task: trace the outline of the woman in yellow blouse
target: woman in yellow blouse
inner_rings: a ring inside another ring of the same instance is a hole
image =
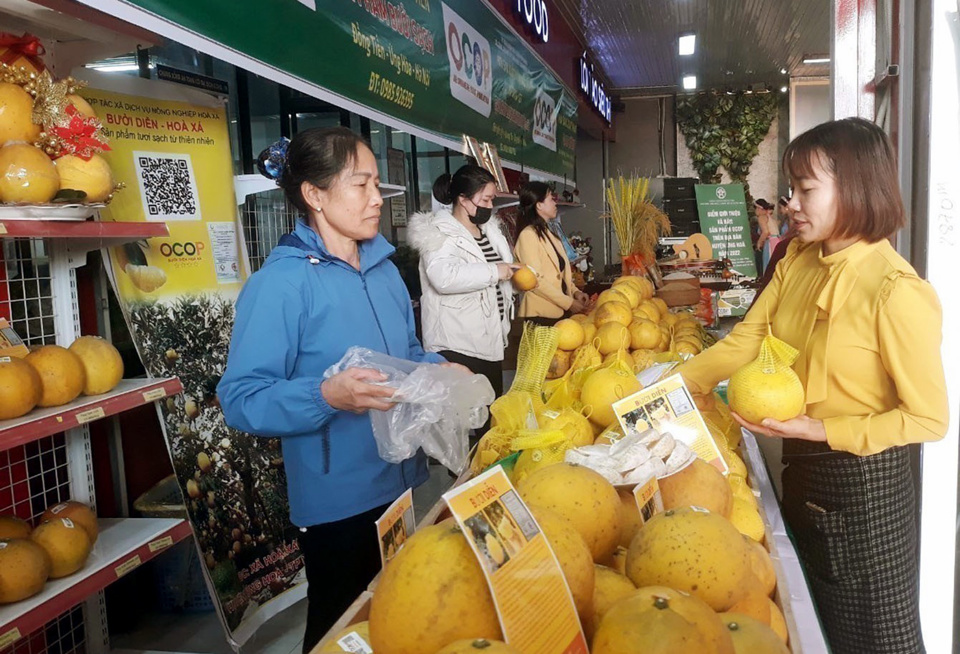
[[[555,195],[548,185],[542,182],[530,182],[521,189],[519,196],[518,236],[515,251],[517,261],[532,268],[538,278],[538,287],[523,294],[519,314],[523,319],[546,325],[552,325],[565,316],[585,311],[590,298],[573,284],[571,265],[562,243],[549,229],[547,221],[556,219],[558,214]]]
[[[784,168],[795,190],[790,206],[797,235],[762,296],[730,335],[679,369],[694,393],[707,394],[719,382],[756,357],[767,330],[801,351],[795,369],[806,389],[806,414],[785,422],[766,419],[759,426],[740,421],[752,432],[783,439],[783,510],[793,534],[832,650],[844,654],[923,653],[918,607],[917,512],[909,445],[943,438],[947,428],[948,408],[940,350],[942,322],[940,305],[935,292],[893,248],[887,239],[905,224],[893,149],[882,130],[861,118],[822,124],[798,137],[784,153]]]

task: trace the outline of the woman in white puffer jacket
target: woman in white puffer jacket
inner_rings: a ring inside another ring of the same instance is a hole
[[[452,177],[446,173],[434,183],[434,197],[442,204],[451,206],[432,213],[419,213],[412,216],[408,224],[408,241],[420,254],[422,340],[426,351],[439,353],[450,362],[459,363],[488,378],[498,398],[503,392],[502,367],[513,311],[513,293],[510,279],[516,267],[511,249],[498,221],[492,217],[493,200],[496,196],[495,180],[489,172],[477,166],[464,165]]]

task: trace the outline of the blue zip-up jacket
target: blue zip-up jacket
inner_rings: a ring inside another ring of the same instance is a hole
[[[444,362],[439,355],[425,353],[417,338],[410,297],[394,264],[387,258],[395,250],[382,236],[360,243],[360,272],[328,252],[316,232],[300,221],[292,234],[284,236],[273,250],[261,270],[250,277],[239,296],[227,367],[217,389],[228,426],[260,436],[281,438],[287,477],[291,521],[300,528],[344,519],[392,501],[409,487],[418,485],[427,479],[426,460],[422,452],[398,465],[388,463],[379,458],[369,416],[333,409],[319,391],[324,370],[339,360],[350,346],[361,346],[413,361]]]

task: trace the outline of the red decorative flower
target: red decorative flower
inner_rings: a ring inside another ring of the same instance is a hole
[[[88,161],[94,154],[111,150],[101,132],[102,126],[101,121],[95,117],[85,117],[72,105],[68,105],[65,111],[70,120],[62,125],[54,127],[51,131],[60,141],[60,151],[58,157],[72,154]]]

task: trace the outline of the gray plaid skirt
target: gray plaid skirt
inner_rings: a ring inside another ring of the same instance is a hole
[[[861,457],[831,450],[824,445],[789,439],[784,441],[783,514],[792,532],[833,654],[921,654],[925,652],[920,629],[918,589],[919,568],[916,499],[909,450],[905,447],[892,448],[875,455]]]

